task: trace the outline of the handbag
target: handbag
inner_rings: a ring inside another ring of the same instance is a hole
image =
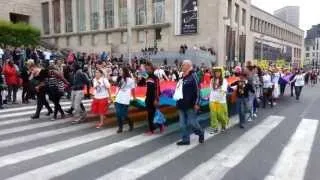
[[[155,113],[155,115],[153,121],[154,124],[162,125],[165,124],[166,120],[164,116],[158,108]]]

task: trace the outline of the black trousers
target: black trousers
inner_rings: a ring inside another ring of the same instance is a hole
[[[286,85],[287,84],[280,84],[280,95],[283,96],[285,91]]]
[[[299,100],[300,98],[301,93],[303,86],[295,86],[295,91],[296,99]]]
[[[30,90],[30,86],[28,82],[27,84],[23,84],[22,97],[22,102],[28,102],[28,101],[31,96]]]
[[[9,85],[8,88],[8,92],[7,101],[9,102],[13,101],[11,102],[16,102],[17,93],[18,89],[18,86],[16,85]]]
[[[49,99],[53,102],[54,106],[54,118],[58,118],[57,117],[58,112],[60,112],[61,116],[65,115],[64,114],[64,110],[63,112],[62,108],[60,104],[60,102],[62,95],[63,94],[57,93],[52,92],[50,93],[49,94]]]
[[[150,104],[148,104],[146,110],[147,108],[148,118],[148,123],[149,131],[153,132],[156,128],[154,123],[153,122],[156,110],[156,107],[154,105]]]
[[[2,94],[2,90],[0,88],[0,107],[2,107],[3,103]]]
[[[41,92],[37,92],[37,106],[35,116],[40,116],[40,113],[44,105],[47,108],[48,112],[52,112],[52,110],[50,106],[49,105],[48,101],[46,100],[45,91],[39,91]]]
[[[273,88],[263,88],[263,108],[265,108],[268,101],[269,102],[271,103],[271,107],[273,107],[273,99],[272,95],[273,91]]]
[[[292,98],[294,95],[293,90],[294,92],[295,85],[294,84],[296,83],[292,83],[291,86],[291,94]]]

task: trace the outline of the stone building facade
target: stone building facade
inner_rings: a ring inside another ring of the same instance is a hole
[[[270,45],[275,46],[272,51],[277,51],[283,47],[281,51],[288,49],[287,55],[291,52],[292,61],[301,61],[301,55],[303,31],[258,8],[251,5],[251,0],[131,0],[129,4],[126,0],[14,0],[8,1],[0,0],[4,8],[0,13],[0,18],[10,20],[10,12],[19,13],[29,16],[28,22],[42,29],[42,38],[60,48],[67,48],[83,52],[100,52],[105,51],[115,53],[127,53],[129,48],[131,52],[140,52],[142,48],[156,47],[165,51],[177,52],[182,44],[186,44],[190,48],[203,46],[214,50],[219,65],[235,65],[246,60],[259,59],[258,52],[259,41],[263,40],[263,49],[268,49]],[[268,50],[263,50],[263,54],[268,55]],[[128,40],[131,40],[131,46],[128,46]],[[128,25],[131,27],[132,31],[128,31]]]
[[[0,5],[1,9],[0,14],[0,19],[3,20],[9,21],[16,22],[22,21],[33,25],[41,29],[42,25],[41,16],[41,7],[39,3],[39,0],[0,0]]]

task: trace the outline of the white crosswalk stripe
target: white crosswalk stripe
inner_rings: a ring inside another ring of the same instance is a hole
[[[29,106],[25,106],[13,108],[5,109],[0,110],[1,115],[2,113],[6,113],[18,111],[33,110],[34,110],[36,109],[36,105],[31,105]],[[69,101],[67,102],[61,102],[60,104],[61,106],[65,106],[66,107],[71,105],[71,102]],[[85,104],[89,104],[93,101],[91,100],[83,100],[82,103]],[[50,107],[54,107],[53,104],[50,104]]]
[[[269,175],[264,179],[266,180],[303,180],[304,178],[305,172],[308,162],[315,136],[319,122],[318,120],[303,119],[299,125],[291,139],[288,144],[283,150],[277,162],[274,167],[271,171]]]
[[[7,147],[15,145],[22,143],[24,143],[41,139],[48,137],[69,133],[76,131],[87,129],[93,126],[92,124],[85,124],[78,126],[74,126],[58,129],[51,130],[43,132],[35,133],[37,134],[32,134],[20,137],[4,140],[0,141],[0,148],[3,147]]]
[[[111,127],[93,132],[94,122],[72,126],[68,124],[69,120],[45,121],[33,121],[29,124],[30,119],[26,116],[34,112],[34,106],[14,108],[6,111],[0,111],[0,136],[4,136],[0,143],[0,150],[5,149],[9,153],[1,153],[0,158],[0,178],[2,169],[10,169],[14,174],[10,173],[2,179],[19,180],[31,179],[38,180],[43,180],[61,177],[84,167],[90,166],[94,167],[97,162],[111,158],[115,155],[125,154],[131,156],[127,151],[133,149],[141,149],[150,143],[152,144],[163,138],[167,145],[155,144],[160,147],[146,154],[132,157],[130,161],[119,165],[106,171],[100,170],[95,177],[99,180],[130,180],[139,179],[152,173],[158,169],[177,160],[181,157],[185,157],[187,153],[197,149],[202,145],[198,143],[198,136],[194,135],[191,136],[191,145],[179,147],[176,144],[179,128],[178,123],[174,123],[168,127],[163,134],[157,134],[150,136],[138,133],[133,134],[119,135],[120,136],[128,136],[128,138],[120,138],[116,135],[117,127]],[[212,154],[206,161],[202,161],[195,165],[189,172],[182,174],[179,179],[190,180],[198,179],[205,180],[218,180],[223,179],[228,172],[230,172],[255,150],[266,137],[282,123],[287,121],[284,116],[279,116],[271,115],[244,132],[240,136],[233,140],[231,139],[227,146],[220,149],[218,153]],[[271,180],[303,180],[318,129],[319,124],[318,120],[302,119],[297,127],[295,133],[290,134],[290,139],[284,147],[281,147],[281,153],[274,155],[277,161],[270,165],[270,172],[263,175],[260,179]],[[19,167],[35,161],[40,158],[46,158],[50,157],[47,163],[43,165],[39,165],[36,163],[31,167],[21,171]],[[79,151],[77,154],[66,157],[59,157],[59,153],[66,150],[72,152],[72,150],[79,147],[84,147],[89,148],[84,151]],[[217,136],[211,135],[206,132],[205,138],[207,143],[214,143]],[[134,125],[137,129],[146,125],[145,122]],[[168,137],[173,133],[177,134],[177,138],[170,140]],[[237,118],[233,118],[230,132],[236,123]],[[208,118],[208,114],[204,114],[198,118],[205,120]],[[108,139],[108,142],[104,144],[96,144],[104,139]],[[51,128],[65,123],[66,127]],[[76,137],[67,137],[72,133],[76,134]],[[20,146],[17,150],[10,151],[10,148],[15,148]],[[20,135],[18,133],[29,132],[28,134]],[[69,107],[70,104],[64,103],[65,107]],[[6,139],[5,136],[10,134],[10,138]],[[93,149],[90,144],[95,144]],[[225,133],[218,136],[225,136]],[[89,100],[86,105],[90,105]],[[37,144],[39,141],[44,143]],[[32,146],[33,142],[37,145]],[[29,145],[24,147],[25,143]],[[13,137],[16,132],[17,136]],[[39,128],[39,132],[35,130]]]
[[[25,116],[31,115],[35,113],[35,110],[29,110],[27,111],[14,112],[10,112],[3,114],[5,113],[1,113],[0,118],[1,119],[16,117]],[[61,106],[63,110],[64,109],[70,108],[70,105],[65,105],[67,106]],[[84,103],[84,106],[87,107],[91,105],[90,103]],[[42,112],[46,111],[44,107],[42,111],[44,111]]]
[[[195,169],[182,179],[189,180],[199,179],[206,180],[213,180],[211,179],[217,180],[222,179],[227,172],[241,162],[252,149],[257,146],[260,141],[270,132],[277,126],[278,126],[285,117],[274,116],[269,117],[260,124],[253,128],[248,131],[238,139],[206,162],[202,164]]]

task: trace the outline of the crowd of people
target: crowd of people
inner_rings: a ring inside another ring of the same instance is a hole
[[[257,116],[257,108],[275,107],[279,97],[284,96],[286,87],[290,87],[292,97],[295,91],[296,100],[300,99],[302,88],[311,81],[312,86],[317,83],[319,72],[315,70],[307,71],[296,69],[279,68],[273,65],[266,69],[253,65],[250,61],[243,67],[237,66],[231,71],[223,67],[207,67],[203,65],[198,67],[192,64],[192,60],[186,60],[170,65],[165,61],[159,65],[153,64],[149,61],[135,58],[131,64],[124,62],[122,57],[115,58],[105,52],[99,55],[81,53],[75,54],[71,52],[64,58],[60,59],[44,58],[39,60],[36,49],[27,56],[16,59],[14,57],[18,50],[6,51],[7,55],[1,55],[2,63],[0,70],[0,108],[3,108],[3,103],[10,104],[17,104],[17,91],[22,88],[22,103],[29,103],[30,98],[36,100],[36,112],[31,118],[37,120],[44,105],[47,110],[47,116],[53,115],[52,120],[62,119],[66,117],[65,113],[73,115],[74,119],[71,123],[81,123],[86,121],[87,111],[82,102],[83,98],[92,98],[91,113],[98,115],[100,119],[95,128],[100,128],[104,126],[104,119],[110,104],[114,102],[118,126],[118,133],[123,132],[123,123],[127,121],[131,132],[134,128],[134,123],[128,116],[130,100],[136,99],[135,86],[147,86],[145,103],[147,112],[148,128],[147,134],[152,135],[158,128],[161,133],[165,128],[164,124],[154,122],[156,112],[159,108],[160,86],[162,81],[175,81],[177,85],[173,96],[178,110],[182,135],[177,145],[190,145],[190,136],[191,130],[199,136],[199,143],[204,143],[204,130],[200,125],[197,119],[197,114],[201,107],[200,100],[200,83],[210,86],[210,94],[208,98],[210,113],[210,127],[206,130],[213,134],[226,131],[229,124],[228,103],[237,103],[237,112],[239,116],[239,128],[245,128],[246,123],[254,120]],[[61,108],[60,103],[62,97],[70,98],[71,104],[69,109],[65,111]],[[111,86],[117,86],[117,92],[112,99]],[[47,97],[55,105],[53,110],[49,105]],[[90,96],[90,86],[94,89],[93,97]],[[227,80],[231,77],[237,80],[231,83]],[[87,94],[83,91],[87,87]]]

